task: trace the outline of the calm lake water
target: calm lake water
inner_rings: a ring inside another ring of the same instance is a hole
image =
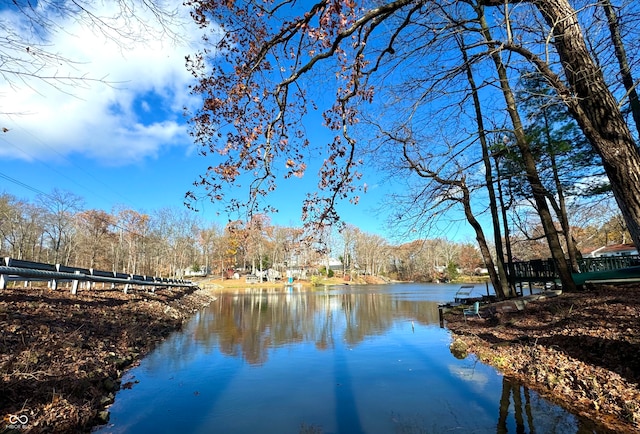
[[[588,422],[545,400],[471,357],[459,361],[450,351],[451,334],[439,325],[438,302],[451,301],[459,285],[396,284],[392,285],[357,287],[339,287],[324,291],[300,292],[295,289],[253,290],[236,294],[222,294],[206,309],[195,315],[182,331],[174,334],[123,377],[123,383],[134,382],[133,388],[119,391],[111,408],[111,422],[96,431],[102,433],[525,433],[602,433]]]

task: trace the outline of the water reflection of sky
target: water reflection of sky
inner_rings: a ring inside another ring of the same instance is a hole
[[[251,295],[222,295],[207,309],[196,315],[181,332],[173,335],[125,377],[124,381],[139,381],[132,389],[119,392],[113,406],[111,423],[99,432],[210,433],[427,433],[458,432],[471,433],[516,432],[575,433],[590,432],[581,421],[516,384],[510,382],[473,358],[458,360],[449,352],[450,334],[438,325],[437,302],[450,300],[458,286],[403,284],[309,293],[256,291]]]

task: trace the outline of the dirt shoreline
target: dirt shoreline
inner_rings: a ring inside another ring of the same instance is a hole
[[[124,294],[122,290],[84,289],[74,296],[67,290],[56,291],[34,288],[10,288],[0,292],[0,328],[4,331],[0,346],[0,432],[41,433],[48,432],[89,432],[92,427],[108,420],[108,406],[113,402],[115,391],[132,385],[120,384],[123,371],[134,365],[172,332],[180,329],[183,323],[197,311],[211,302],[215,296],[214,292],[195,288],[158,289],[153,293],[142,290]]]
[[[575,293],[564,293],[557,297],[542,299],[528,303],[523,311],[493,314],[485,307],[482,319],[468,317],[466,322],[459,308],[445,313],[446,326],[455,334],[452,349],[474,355],[484,363],[494,366],[508,377],[514,378],[552,401],[601,424],[604,428],[617,433],[640,433],[640,284],[619,286],[605,285],[592,286]]]

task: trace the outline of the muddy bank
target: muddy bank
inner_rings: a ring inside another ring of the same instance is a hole
[[[596,421],[614,432],[627,433],[640,433],[640,284],[620,286],[598,285],[576,293],[565,293],[559,296],[527,303],[525,310],[491,315],[487,308],[481,309],[482,319],[468,317],[466,323],[459,309],[445,313],[446,326],[454,332],[454,343],[457,349],[473,354],[486,364],[493,365],[507,376],[515,378],[554,402]]]
[[[172,332],[180,329],[183,323],[195,312],[210,303],[215,296],[212,292],[190,288],[159,289],[154,293],[144,291],[131,291],[126,295],[120,290],[95,289],[80,291],[75,297],[67,290],[52,291],[45,288],[10,288],[0,292],[0,328],[3,332],[0,342],[0,432],[87,432],[93,426],[104,422],[108,416],[107,408],[119,388],[132,386],[119,383],[123,371],[137,362]]]

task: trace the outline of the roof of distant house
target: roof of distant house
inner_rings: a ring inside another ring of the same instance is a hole
[[[621,254],[627,252],[637,252],[637,249],[633,243],[624,243],[622,244],[613,244],[590,250],[582,253],[584,254],[593,255],[610,255]]]

